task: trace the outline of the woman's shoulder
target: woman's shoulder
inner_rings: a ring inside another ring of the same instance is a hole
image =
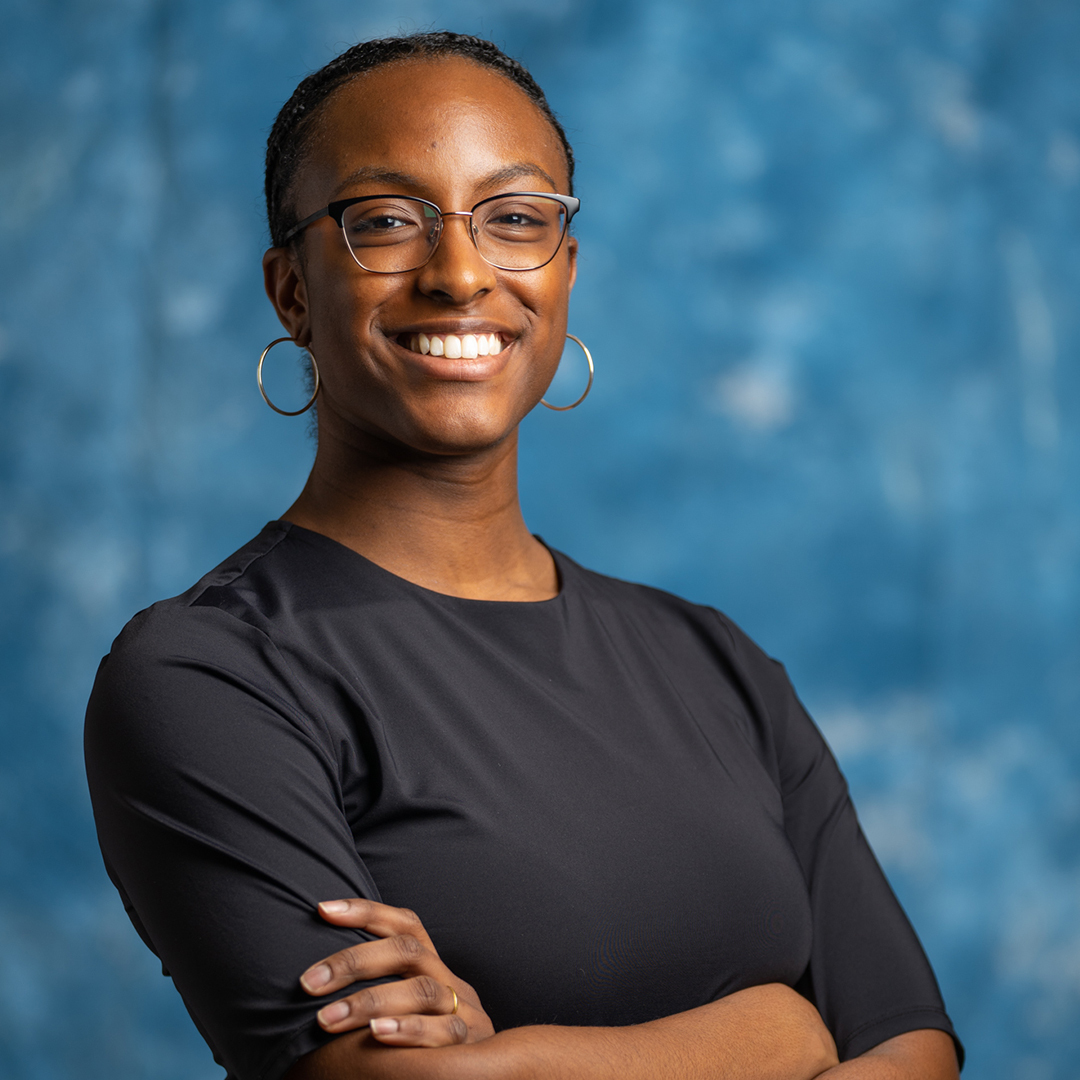
[[[680,626],[716,639],[735,654],[776,664],[731,617],[717,607],[690,600],[673,592],[642,583],[614,577],[584,567],[563,553],[553,551],[564,581],[588,594],[593,601],[608,605],[615,611],[630,617],[643,618],[653,625]]]
[[[592,606],[606,609],[611,619],[635,626],[636,631],[648,640],[652,652],[678,681],[706,686],[717,673],[737,687],[745,698],[758,702],[765,713],[775,716],[789,712],[796,698],[784,665],[764,650],[734,619],[714,606],[695,602],[669,591],[587,570],[561,553],[555,553],[565,580],[574,588],[587,595]]]
[[[289,532],[283,522],[271,522],[251,540],[233,553],[182,593],[157,601],[133,615],[112,644],[109,656],[153,654],[175,646],[186,639],[192,643],[202,640],[218,626],[222,630],[239,630],[237,623],[257,624],[260,610],[265,607],[266,586],[278,576],[266,562]]]
[[[587,570],[560,554],[560,567],[570,588],[588,596],[587,602],[611,626],[613,638],[634,651],[634,641],[644,642],[645,650],[696,716],[722,716],[746,732],[772,774],[779,776],[778,756],[793,745],[792,737],[817,739],[816,730],[802,709],[783,665],[764,651],[733,619],[714,607],[694,602],[668,591]]]
[[[273,610],[295,586],[296,572],[282,546],[290,531],[286,523],[273,522],[183,593],[154,603],[136,614],[121,631],[100,663],[87,710],[87,729],[125,730],[133,737],[171,732],[167,742],[202,723],[200,717],[211,715],[220,701],[231,701],[235,693],[255,712],[273,712],[300,719],[306,714],[301,705],[304,689],[295,648],[288,634],[277,632]],[[155,721],[167,715],[168,723]]]
[[[325,608],[334,590],[333,577],[341,568],[327,565],[327,552],[307,552],[304,536],[297,537],[288,522],[272,521],[250,540],[180,594],[156,602],[134,615],[118,634],[101,663],[95,685],[95,695],[118,688],[125,693],[134,686],[163,693],[183,668],[220,671],[255,688],[275,688],[279,694],[284,683],[291,683],[298,664],[308,667],[310,644],[297,629],[305,611],[320,605]]]

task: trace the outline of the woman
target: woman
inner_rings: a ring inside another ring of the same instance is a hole
[[[264,257],[267,291],[288,334],[317,362],[318,452],[308,484],[288,512],[188,592],[137,615],[102,663],[87,717],[88,772],[105,860],[136,927],[167,968],[217,1058],[237,1079],[523,1077],[952,1078],[958,1071],[949,1022],[925,957],[862,838],[836,766],[777,666],[716,611],[585,571],[529,534],[516,490],[517,425],[544,395],[562,354],[576,265],[571,148],[531,77],[487,42],[444,33],[359,45],[301,84],[270,134],[266,182],[273,248]]]

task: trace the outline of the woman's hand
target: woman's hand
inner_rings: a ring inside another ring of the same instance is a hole
[[[363,929],[380,940],[358,944],[332,955],[309,968],[300,978],[303,989],[313,996],[323,996],[356,982],[399,975],[401,980],[366,988],[324,1007],[317,1015],[321,1028],[336,1035],[367,1026],[377,1041],[399,1047],[435,1047],[481,1041],[495,1032],[473,987],[454,975],[441,960],[419,917],[412,911],[358,898],[319,903],[320,916],[336,925]]]

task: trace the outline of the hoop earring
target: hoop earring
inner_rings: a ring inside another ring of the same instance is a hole
[[[589,368],[589,376],[587,385],[581,396],[571,404],[566,406],[560,406],[552,405],[542,398],[540,403],[554,411],[567,411],[575,408],[583,402],[590,392],[593,383],[594,373],[593,359],[589,350],[580,339],[571,334],[566,334],[567,338],[574,341],[583,351]]]
[[[294,411],[284,410],[275,405],[269,398],[264,387],[262,374],[264,360],[273,347],[281,343],[288,341],[295,343],[295,339],[291,337],[282,337],[271,342],[263,351],[259,359],[257,369],[257,383],[262,398],[271,409],[284,416],[297,416],[307,411],[315,403],[320,387],[320,373],[314,356],[309,346],[305,348],[310,360],[314,377],[314,390],[310,399],[304,407]]]

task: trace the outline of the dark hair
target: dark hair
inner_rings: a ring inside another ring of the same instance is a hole
[[[491,42],[477,37],[445,31],[439,31],[360,42],[302,81],[279,113],[268,137],[266,158],[265,189],[271,244],[283,247],[283,239],[297,219],[289,194],[319,107],[341,86],[357,75],[395,61],[414,57],[449,56],[463,57],[502,74],[522,89],[552,126],[559,138],[565,154],[572,191],[574,156],[564,130],[552,111],[542,90],[522,64],[504,53]]]

